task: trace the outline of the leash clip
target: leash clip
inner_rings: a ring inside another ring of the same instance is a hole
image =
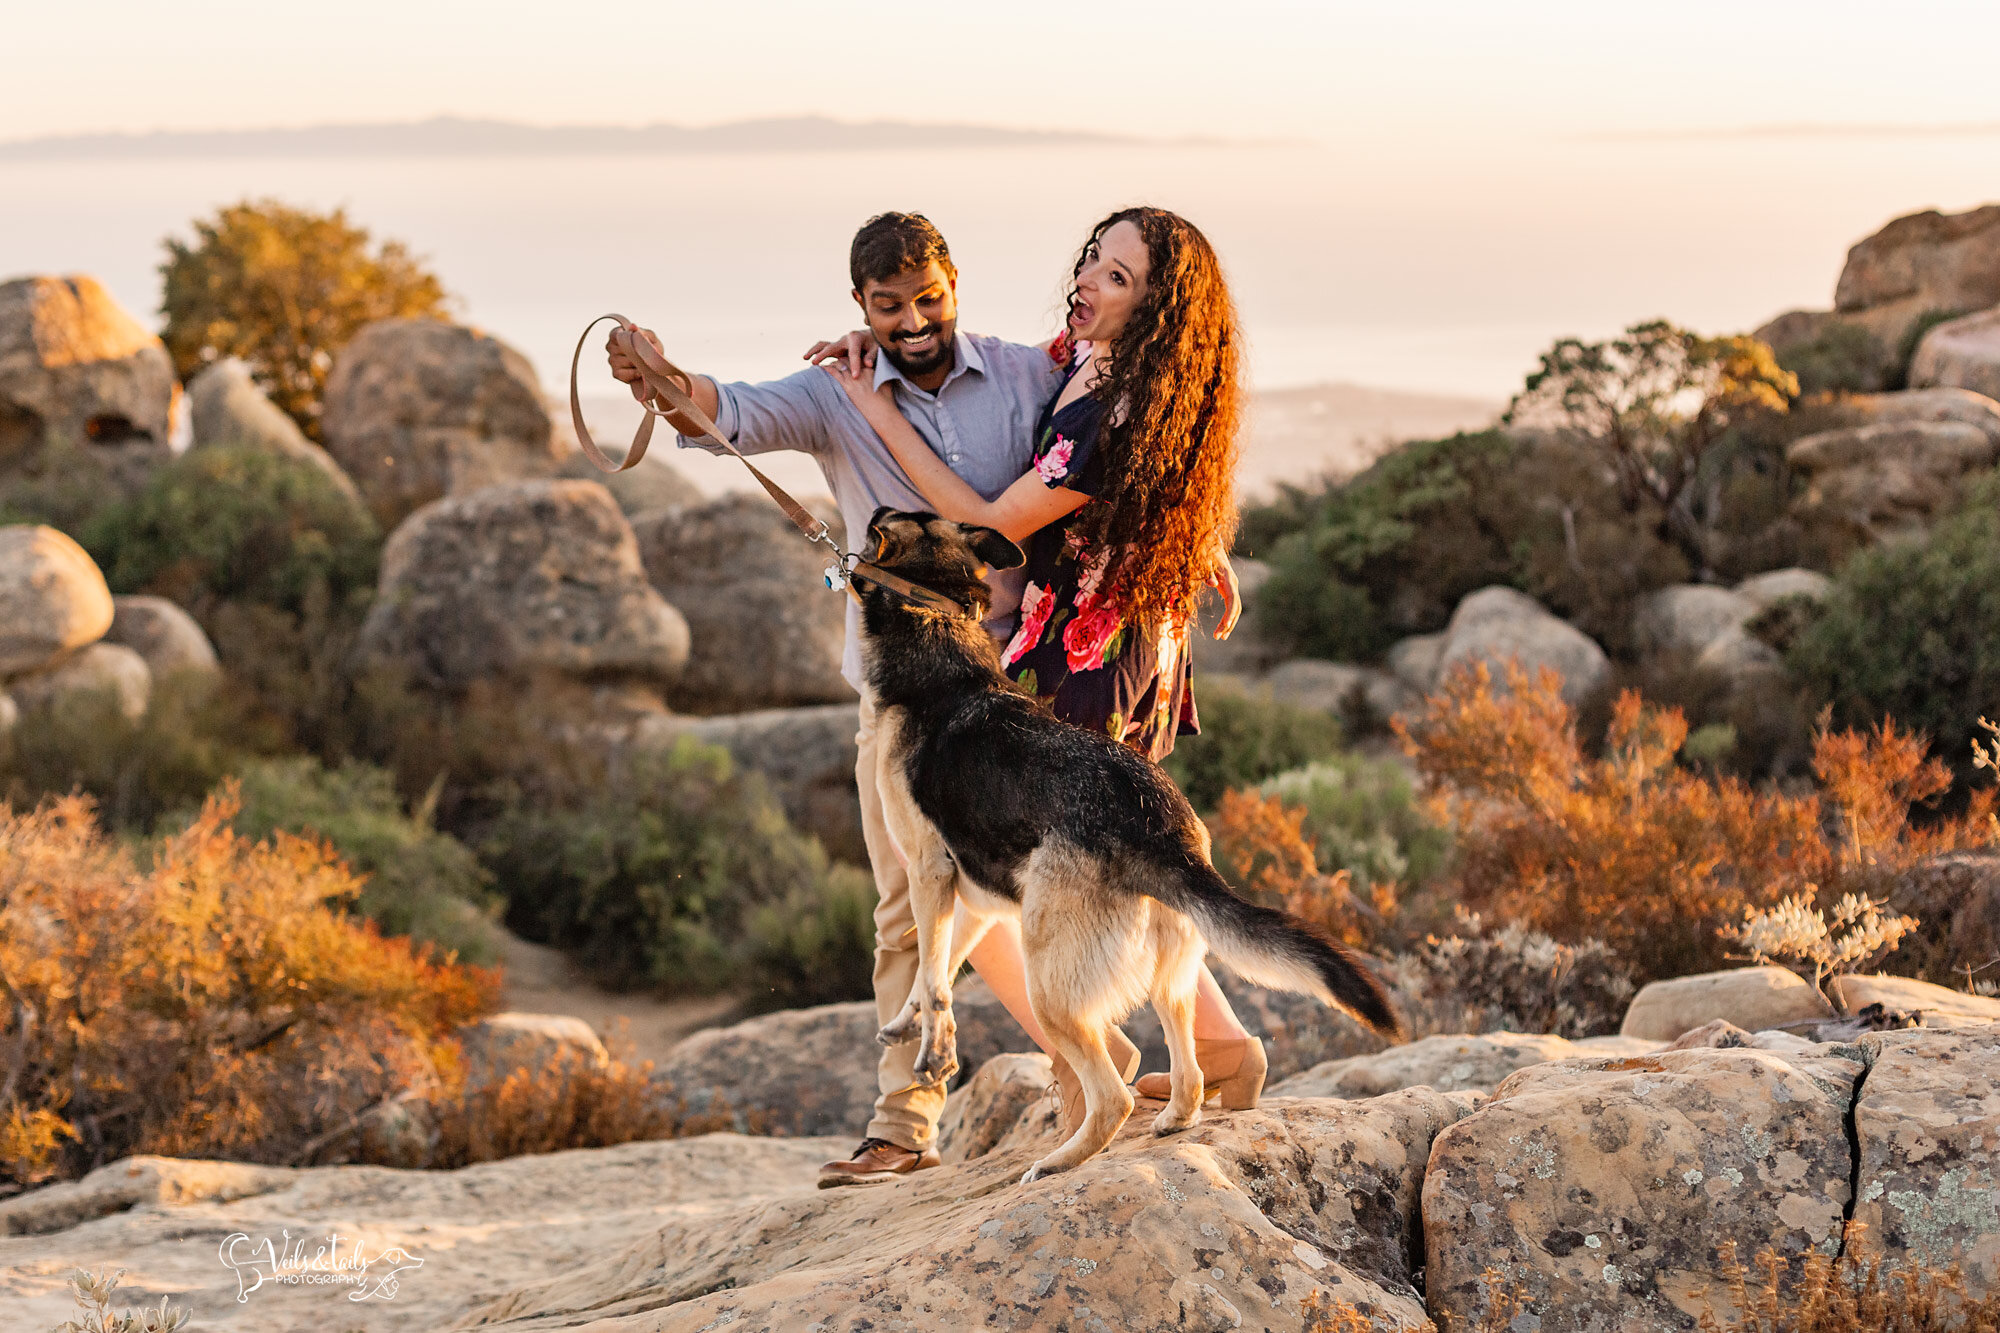
[[[823,580],[829,591],[842,592],[850,587],[852,565],[858,561],[857,556],[844,552],[828,532],[824,531],[808,540],[826,545],[833,555],[823,572]]]

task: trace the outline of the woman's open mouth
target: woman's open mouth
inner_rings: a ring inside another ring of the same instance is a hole
[[[1072,301],[1070,311],[1069,322],[1072,327],[1080,328],[1088,324],[1094,312],[1091,304],[1079,297]]]

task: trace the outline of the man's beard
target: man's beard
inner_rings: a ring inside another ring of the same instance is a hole
[[[891,363],[905,376],[918,376],[933,372],[948,364],[952,356],[955,337],[955,325],[949,326],[935,326],[936,345],[930,352],[914,358],[901,350],[901,339],[892,337],[882,350]]]

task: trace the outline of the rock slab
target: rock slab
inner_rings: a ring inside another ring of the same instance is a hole
[[[1797,974],[1783,967],[1768,966],[1729,969],[1648,983],[1631,1002],[1621,1026],[1621,1035],[1665,1042],[1720,1018],[1751,1033],[1835,1016],[1829,1001]]]

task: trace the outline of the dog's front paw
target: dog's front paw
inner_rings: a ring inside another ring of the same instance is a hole
[[[1183,1131],[1199,1123],[1201,1116],[1201,1109],[1197,1106],[1194,1111],[1184,1118],[1176,1116],[1170,1106],[1153,1119],[1152,1131],[1155,1136],[1163,1136]]]
[[[919,1035],[918,1015],[915,1006],[907,1006],[900,1014],[878,1030],[875,1040],[882,1046],[891,1047],[907,1043]]]
[[[1061,1172],[1064,1168],[1059,1165],[1050,1165],[1052,1159],[1046,1158],[1037,1162],[1027,1170],[1021,1178],[1020,1183],[1025,1185]]]

